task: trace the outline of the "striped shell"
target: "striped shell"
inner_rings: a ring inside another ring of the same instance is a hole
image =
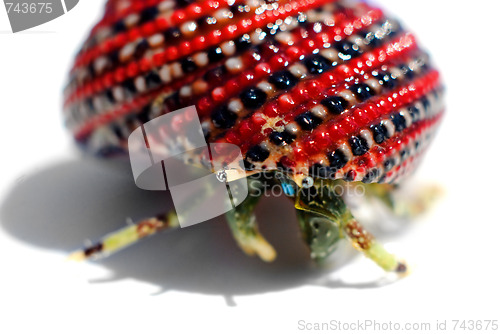
[[[443,91],[438,72],[431,65],[427,54],[419,48],[413,35],[403,30],[399,23],[365,2],[324,0],[265,1],[257,0],[211,0],[194,2],[190,0],[108,0],[103,17],[92,30],[76,58],[65,93],[65,120],[78,142],[92,151],[105,155],[118,151],[127,151],[127,136],[137,127],[166,112],[192,105],[196,106],[207,142],[233,143],[241,147],[247,170],[271,170],[282,168],[296,174],[369,182],[397,182],[416,165],[441,120]],[[160,96],[163,108],[152,108]]]

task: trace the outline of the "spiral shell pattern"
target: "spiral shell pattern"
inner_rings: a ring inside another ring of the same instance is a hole
[[[282,169],[292,173],[353,181],[394,183],[412,171],[433,136],[443,114],[443,89],[438,72],[432,65],[427,54],[418,47],[415,37],[403,29],[399,23],[368,3],[351,0],[302,0],[280,1],[245,0],[108,0],[103,17],[95,26],[76,57],[65,93],[65,123],[81,145],[101,155],[127,150],[127,138],[135,128],[164,113],[192,105],[196,106],[207,142],[230,143],[240,146],[248,171]]]

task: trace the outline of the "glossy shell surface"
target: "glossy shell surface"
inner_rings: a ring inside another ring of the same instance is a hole
[[[439,75],[430,62],[427,54],[418,47],[415,37],[403,29],[400,23],[366,2],[321,0],[269,1],[210,0],[206,1],[140,0],[108,0],[103,18],[95,25],[76,58],[65,93],[65,122],[81,145],[101,155],[127,151],[127,137],[134,129],[163,113],[192,105],[196,106],[207,142],[231,143],[240,146],[248,171],[283,169],[291,173],[352,181],[397,183],[414,168],[431,139],[443,115],[443,90]]]

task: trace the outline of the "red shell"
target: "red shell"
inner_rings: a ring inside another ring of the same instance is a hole
[[[441,119],[443,91],[438,73],[429,62],[427,54],[420,50],[413,35],[404,31],[397,21],[386,17],[381,10],[358,1],[306,0],[268,2],[255,0],[162,1],[158,0],[109,0],[103,17],[93,29],[76,58],[65,94],[65,117],[68,126],[80,143],[101,154],[127,149],[127,136],[138,126],[160,115],[151,106],[160,96],[165,106],[162,113],[195,104],[208,142],[228,142],[240,146],[248,169],[270,170],[284,168],[294,173],[367,182],[395,182],[412,169],[426,147]]]

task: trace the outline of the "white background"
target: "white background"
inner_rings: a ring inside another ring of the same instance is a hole
[[[414,182],[436,182],[446,190],[446,194],[426,216],[396,231],[379,231],[389,248],[407,259],[413,270],[412,275],[393,284],[369,260],[350,254],[332,259],[330,267],[319,269],[311,265],[299,237],[292,207],[287,201],[268,199],[259,206],[259,216],[263,231],[279,252],[277,263],[267,264],[243,255],[232,240],[222,219],[152,238],[104,261],[88,264],[74,264],[63,261],[68,252],[80,246],[86,238],[94,239],[121,226],[127,217],[136,218],[161,211],[167,195],[137,190],[125,168],[120,171],[104,163],[80,156],[63,127],[61,115],[61,92],[70,61],[91,25],[99,17],[104,1],[80,1],[77,7],[61,18],[23,33],[11,34],[5,11],[0,8],[0,153],[0,333],[179,333],[184,332],[299,333],[298,321],[317,322],[363,320],[428,323],[447,320],[447,329],[451,332],[453,319],[469,320],[500,320],[498,263],[500,223],[498,208],[499,171],[498,140],[500,117],[498,1],[416,1],[380,0],[381,4],[406,23],[432,55],[442,72],[447,89],[447,113],[442,127]]]

